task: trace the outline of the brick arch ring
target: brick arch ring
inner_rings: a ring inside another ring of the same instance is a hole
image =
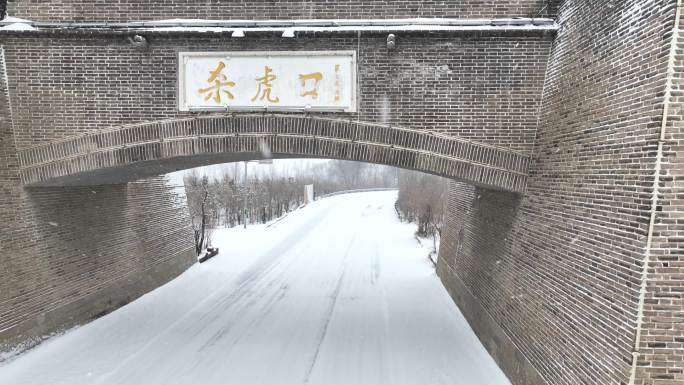
[[[276,158],[301,157],[352,160],[387,165],[429,173],[492,189],[523,193],[526,185],[529,157],[516,151],[428,131],[403,128],[357,121],[298,115],[272,114],[224,114],[134,124],[66,138],[19,151],[20,172],[23,184],[28,187],[42,186],[88,185],[126,182],[144,177],[197,166],[233,161],[259,159],[268,151]]]

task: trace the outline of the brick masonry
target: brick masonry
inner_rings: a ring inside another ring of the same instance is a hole
[[[529,272],[529,267],[510,256],[511,242],[517,234],[513,234],[513,226],[520,213],[521,196],[509,193],[500,193],[486,189],[477,188],[464,183],[451,182],[447,202],[446,231],[441,241],[438,265],[438,274],[482,342],[514,384],[546,384],[538,371],[526,358],[527,352],[521,352],[515,348],[515,333],[526,337],[536,330],[546,330],[547,319],[519,313],[527,301],[546,302],[544,298],[526,297],[521,285]]]
[[[132,47],[123,34],[41,34],[7,33],[2,35],[3,58],[7,63],[7,83],[2,83],[14,112],[3,112],[3,144],[10,174],[3,181],[16,195],[2,197],[2,207],[17,217],[5,225],[14,232],[3,245],[2,259],[17,258],[3,264],[2,277],[24,277],[22,281],[7,278],[0,309],[4,332],[0,337],[8,346],[29,337],[39,340],[42,334],[80,322],[113,308],[175,275],[189,260],[185,252],[192,244],[182,213],[172,206],[173,197],[158,180],[135,185],[136,191],[128,183],[93,187],[19,188],[16,153],[74,138],[119,130],[129,125],[154,126],[160,120],[186,121],[206,115],[177,112],[176,91],[176,63],[178,51],[205,50],[358,50],[361,89],[359,114],[317,114],[313,118],[337,118],[405,127],[423,138],[427,129],[440,135],[496,144],[507,151],[517,151],[528,156],[533,144],[547,60],[553,35],[534,33],[403,34],[396,50],[388,52],[383,34],[302,35],[293,40],[267,34],[233,40],[226,34],[147,34],[151,49],[143,52]],[[92,243],[84,244],[76,229],[98,229],[98,243],[110,246],[105,253]],[[145,243],[173,239],[158,250],[141,248]],[[120,279],[106,287],[100,284],[100,273]],[[147,231],[153,222],[168,225],[165,231]],[[78,284],[59,277],[80,272]],[[165,9],[167,1],[150,4],[150,9]],[[143,280],[152,269],[160,270],[151,280]],[[32,10],[50,9],[50,4],[43,2]],[[47,236],[50,230],[65,231],[57,236]],[[488,112],[476,107],[482,104],[490,106]],[[192,17],[174,13],[163,17]],[[320,125],[316,133],[322,136],[325,125]],[[42,263],[34,268],[28,263],[37,260]],[[124,206],[126,215],[116,215]],[[26,18],[41,19],[33,13]],[[14,17],[22,14],[9,9]],[[383,138],[380,144],[393,144]]]
[[[684,384],[684,123],[682,113],[684,109],[684,38],[679,31],[676,37],[670,71],[671,81],[662,139],[662,146],[658,187],[658,198],[652,233],[652,241],[649,247],[649,260],[647,265],[643,318],[635,379],[635,384]],[[680,5],[679,29],[684,28],[684,7]]]
[[[0,194],[0,327],[0,351],[28,348],[41,341],[44,336],[79,324],[110,311],[159,286],[186,269],[195,259],[193,243],[187,210],[178,194],[160,178],[118,185],[63,188],[22,189],[12,121],[12,109],[7,85],[3,50],[0,45]]]
[[[260,148],[266,147],[273,158],[296,156],[353,160],[389,165],[431,173],[480,185],[520,193],[524,191],[529,159],[526,155],[499,147],[490,146],[448,135],[348,120],[289,115],[244,113],[235,115],[213,114],[207,117],[169,120],[108,130],[32,147],[19,152],[22,180],[25,185],[86,185],[135,179],[146,174],[153,175],[182,168],[192,159],[202,158],[197,163],[217,163],[260,157]]]
[[[424,130],[529,154],[533,144],[544,76],[552,34],[534,33],[515,33],[403,34],[397,50],[387,51],[384,34],[346,35],[304,35],[294,40],[265,35],[234,39],[227,35],[187,35],[168,33],[149,34],[150,49],[143,52],[132,47],[125,36],[114,34],[39,36],[21,34],[9,35],[5,45],[12,98],[20,107],[14,117],[14,132],[18,149],[22,150],[82,134],[94,134],[104,129],[114,129],[126,124],[148,122],[152,125],[163,119],[192,117],[199,114],[177,112],[176,89],[177,52],[201,49],[218,51],[249,50],[358,50],[360,89],[359,113],[317,115],[406,127],[419,131]],[[389,163],[454,177],[518,192],[525,184],[523,176],[497,172],[485,173],[466,164],[463,170],[448,171],[460,167],[444,165],[442,159],[421,161],[425,166],[399,163],[394,150],[372,157],[345,157],[365,160],[390,159]],[[445,152],[437,141],[415,141],[422,151]],[[331,146],[328,152],[313,155],[336,158],[337,146]],[[383,144],[401,146],[389,137],[377,139]],[[326,136],[322,128],[311,132],[320,137]],[[40,95],[41,104],[34,103],[36,95]],[[81,169],[65,166],[61,169]],[[306,142],[297,147],[306,148]]]
[[[33,336],[32,326],[48,314],[44,300],[28,291],[50,272],[49,255],[68,262],[55,270],[61,273],[78,265],[78,241],[50,240],[59,246],[39,250],[39,240],[49,228],[42,222],[59,212],[68,229],[89,218],[70,218],[49,202],[68,207],[88,195],[86,187],[24,189],[20,186],[19,153],[60,140],[165,119],[195,119],[194,115],[175,111],[175,68],[167,70],[179,50],[277,50],[358,49],[362,84],[360,114],[333,116],[439,133],[499,146],[531,155],[527,188],[523,196],[452,182],[447,227],[442,244],[438,274],[487,348],[515,384],[628,384],[634,372],[634,384],[681,385],[683,364],[684,286],[682,211],[682,51],[680,39],[673,65],[668,65],[676,10],[674,0],[567,0],[558,8],[551,3],[562,27],[558,35],[465,33],[461,34],[399,34],[397,51],[386,51],[383,34],[343,35],[300,35],[296,40],[264,35],[234,40],[225,35],[149,34],[150,50],[136,51],[121,34],[3,34],[2,41],[9,82],[2,85],[0,115],[3,197],[0,201],[0,213],[11,220],[2,222],[2,275],[36,278],[0,301],[0,313],[16,317],[9,306],[17,295],[33,310],[19,324]],[[533,16],[543,5],[543,1],[383,1],[345,2],[303,1],[204,3],[200,6],[186,1],[111,2],[35,1],[9,2],[10,15],[38,20],[125,21],[179,17],[228,18],[267,18],[498,17]],[[92,207],[112,211],[126,203],[148,207],[154,201],[147,216],[168,215],[172,200],[159,181],[99,187],[103,197],[134,189],[124,200],[109,199]],[[136,230],[111,238],[113,249],[122,248],[107,268],[123,272],[136,254],[129,248],[141,241]],[[107,290],[86,279],[83,307],[76,318],[87,319],[97,306],[87,306]],[[661,165],[653,227],[650,223],[655,170]],[[666,99],[669,105],[661,156],[657,150]],[[128,217],[107,223],[114,228],[145,225]],[[52,299],[69,302],[73,294],[58,290],[68,282],[60,280]],[[146,254],[154,267],[166,266],[157,256]],[[18,262],[41,260],[36,270]],[[646,290],[640,314],[640,287],[645,281]],[[638,351],[636,371],[632,371],[632,352]],[[669,77],[673,92],[666,92]],[[63,315],[46,318],[64,321]]]
[[[192,236],[186,208],[173,189],[168,187],[162,178],[117,185],[62,188],[27,189],[23,195],[24,213],[23,221],[32,225],[12,239],[9,248],[13,253],[4,257],[1,275],[0,340],[6,350],[18,342],[26,343],[25,337],[31,337],[28,344],[39,342],[42,335],[69,327],[105,313],[128,302],[174,277],[195,261]],[[21,245],[22,252],[15,253],[16,245]]]
[[[642,269],[646,254],[655,170],[668,74],[668,60],[675,14],[674,1],[625,1],[599,2],[565,1],[558,16],[562,29],[556,39],[549,63],[537,137],[531,164],[527,192],[520,201],[454,182],[449,199],[448,231],[442,243],[440,273],[447,288],[464,290],[480,302],[468,316],[485,343],[495,338],[489,349],[516,383],[528,383],[528,379],[514,374],[531,365],[547,384],[626,384],[630,382],[633,350],[639,350],[635,384],[683,384],[684,357],[682,353],[684,269],[682,262],[681,148],[681,40],[677,48],[678,55],[670,77],[674,78],[669,118],[666,127],[657,209],[648,269],[641,343],[635,348]],[[508,349],[512,343],[526,358],[519,362]],[[479,312],[494,322],[486,323],[471,316]],[[453,295],[462,306],[470,306],[468,299]]]
[[[397,0],[390,2],[383,0],[359,0],[337,1],[315,0],[259,0],[205,1],[200,4],[192,0],[139,1],[127,0],[108,2],[93,0],[8,0],[8,13],[13,16],[38,20],[59,21],[123,21],[184,18],[219,19],[313,19],[317,18],[352,19],[409,18],[419,17],[466,18],[520,17],[549,16],[555,14],[558,0],[426,0]]]
[[[331,50],[360,50],[357,56],[360,87],[359,114],[333,114],[333,118],[342,118],[438,132],[529,153],[532,147],[537,125],[537,117],[552,35],[510,33],[502,36],[477,34],[422,34],[400,35],[397,48],[391,52],[386,49],[386,34],[348,35],[308,35],[293,39],[264,35],[233,39],[227,34],[183,35],[170,34],[149,34],[150,48],[147,52],[134,49],[123,35],[50,36],[10,35],[3,37],[11,95],[15,104],[23,107],[15,111],[14,122],[17,147],[21,149],[77,134],[124,125],[197,115],[197,113],[179,112],[176,99],[177,55],[178,51],[205,51]],[[34,103],[38,95],[42,102]]]

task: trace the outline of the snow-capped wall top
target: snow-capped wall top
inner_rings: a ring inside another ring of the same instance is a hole
[[[0,19],[0,29],[18,23],[40,30],[105,30],[155,32],[219,33],[240,31],[245,32],[352,32],[362,31],[369,32],[383,32],[464,31],[556,31],[558,27],[554,20],[545,18],[466,19],[417,18],[413,19],[314,19],[292,20],[220,20],[198,19],[171,19],[121,23],[68,23],[36,22],[14,18]]]
[[[559,0],[453,0],[443,1],[405,0],[348,0],[342,1],[320,0],[262,0],[240,1],[156,0],[119,0],[113,1],[91,0],[22,0],[8,2],[7,7],[8,14],[37,21],[52,22],[124,22],[171,19],[201,19],[224,20],[228,19],[243,20],[273,19],[278,20],[301,19],[383,19],[428,17],[458,18],[554,17]]]
[[[0,31],[27,31],[36,29],[31,25],[32,22],[28,20],[23,19],[14,17],[7,16],[0,21]]]

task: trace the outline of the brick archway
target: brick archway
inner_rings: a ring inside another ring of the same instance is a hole
[[[262,147],[267,147],[275,158],[298,157],[312,157],[353,160],[382,164],[421,171],[463,181],[480,186],[519,193],[524,191],[529,160],[526,155],[502,148],[435,133],[356,121],[297,115],[263,114],[242,114],[238,115],[218,115],[142,123],[71,137],[19,151],[22,182],[28,186],[83,185],[102,183],[113,176],[130,178],[158,174],[188,167],[231,161],[261,158]]]

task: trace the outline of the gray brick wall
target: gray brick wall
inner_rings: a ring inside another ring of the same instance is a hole
[[[187,220],[187,209],[180,205],[174,193],[159,179],[120,185],[96,186],[85,188],[23,189],[19,180],[18,161],[12,127],[11,112],[5,78],[4,53],[0,45],[0,190],[0,351],[11,349],[19,344],[25,348],[39,342],[42,336],[80,323],[109,311],[162,284],[185,269],[194,259],[192,233]]]
[[[19,181],[19,163],[12,126],[11,115],[11,109],[9,101],[9,92],[6,81],[6,76],[3,45],[0,45],[0,180],[2,183],[0,186],[1,196],[9,198],[6,200],[0,200],[0,215],[4,218],[16,218],[17,213],[9,197],[17,198],[20,194],[21,188]],[[11,229],[3,227],[0,233],[0,246],[6,246],[10,241]],[[0,221],[0,226],[4,226],[7,221]]]
[[[552,35],[514,33],[400,34],[397,49],[388,53],[384,34],[345,35],[303,35],[294,40],[264,35],[233,40],[227,35],[148,34],[150,50],[136,51],[121,34],[52,34],[30,35],[5,33],[2,39],[9,83],[2,82],[3,102],[11,97],[14,115],[10,116],[7,102],[0,105],[0,128],[2,132],[2,186],[9,194],[0,198],[0,208],[7,231],[3,233],[0,310],[0,330],[6,328],[0,338],[6,345],[17,341],[16,336],[35,336],[86,320],[111,309],[168,280],[191,262],[186,251],[192,243],[180,208],[171,207],[173,197],[158,181],[108,186],[22,189],[17,181],[16,151],[80,134],[97,132],[126,124],[147,122],[163,119],[197,117],[176,111],[176,53],[181,50],[357,50],[362,84],[360,113],[334,116],[456,135],[529,153],[533,145],[547,59],[551,47]],[[356,3],[302,2],[206,3],[157,1],[153,2],[118,2],[20,1],[9,3],[10,15],[38,20],[133,20],[178,17],[234,18],[349,17],[494,17],[531,16],[541,1],[487,2],[360,2]],[[101,277],[115,277],[109,286],[103,285]],[[389,106],[389,118],[383,122],[383,106]],[[95,241],[87,241],[86,229]]]
[[[22,206],[22,195],[23,191],[19,175],[19,165],[12,128],[11,111],[7,86],[4,58],[2,46],[0,46],[0,188],[1,192],[0,199],[0,256],[0,275],[2,279],[0,294],[0,313],[6,313],[12,310],[8,302],[13,293],[9,286],[10,277],[30,270],[30,265],[20,266],[20,270],[14,268],[14,260],[21,260],[28,261],[32,255],[30,251],[23,248],[26,237],[25,233],[29,230],[26,223]]]
[[[195,260],[192,236],[186,207],[162,179],[150,179],[126,184],[82,187],[28,189],[14,202],[14,209],[23,213],[20,223],[9,221],[21,229],[2,250],[2,269],[0,273],[0,350],[10,348],[27,337],[32,337],[28,344],[38,342],[42,335],[74,325],[107,312],[165,282],[182,271]]]
[[[8,69],[9,87],[0,80],[1,175],[5,196],[0,200],[1,228],[4,278],[26,277],[27,283],[13,282],[0,299],[0,320],[36,332],[30,319],[46,313],[46,302],[30,292],[31,279],[61,282],[56,291],[40,286],[52,302],[68,301],[67,286],[87,303],[101,291],[93,280],[73,287],[56,274],[80,263],[97,263],[81,256],[77,233],[81,222],[98,229],[118,229],[100,240],[122,250],[108,267],[123,277],[139,255],[140,237],[152,228],[134,215],[108,222],[60,210],[84,200],[90,208],[86,213],[109,212],[122,205],[120,193],[131,207],[150,207],[149,215],[172,216],[163,187],[152,182],[108,187],[93,195],[111,198],[99,204],[82,188],[34,190],[19,189],[16,150],[66,137],[131,123],[192,116],[175,112],[175,68],[168,70],[178,50],[354,49],[358,47],[362,86],[360,121],[382,121],[381,105],[387,101],[390,107],[390,124],[421,130],[429,129],[533,154],[528,190],[523,197],[453,182],[449,199],[449,216],[440,254],[439,274],[490,351],[515,383],[580,384],[627,384],[634,346],[642,267],[647,250],[651,202],[674,16],[674,0],[635,0],[613,1],[565,0],[558,11],[563,28],[558,36],[458,34],[400,34],[396,51],[386,52],[383,35],[346,36],[342,35],[303,36],[289,40],[268,36],[232,40],[227,36],[150,35],[151,51],[135,51],[121,35],[3,36],[3,43]],[[637,384],[682,385],[683,234],[681,215],[682,176],[681,63],[683,55],[679,47],[665,139],[657,209],[653,231],[637,375]],[[297,2],[244,2],[193,4],[179,1],[132,2],[35,1],[10,2],[11,15],[40,20],[99,20],[118,21],[183,17],[223,18],[364,17],[496,17],[529,16],[542,6],[541,1],[386,2]],[[32,311],[23,319],[10,310],[22,300]],[[54,264],[43,259],[34,271],[23,262],[47,257],[56,254]],[[145,250],[152,267],[163,257]],[[136,231],[125,231],[118,227],[134,222]],[[10,119],[7,98],[12,100],[14,119]],[[53,238],[52,226],[63,232]],[[86,255],[98,252],[88,244]],[[48,222],[67,224],[63,229]]]
[[[548,326],[549,316],[542,313],[531,314],[532,307],[537,311],[558,306],[557,299],[542,292],[545,273],[535,265],[532,257],[520,258],[512,254],[511,245],[515,237],[528,235],[514,232],[514,226],[521,215],[520,206],[522,197],[514,194],[489,190],[458,182],[450,182],[447,201],[446,229],[441,240],[437,271],[443,283],[484,345],[513,384],[536,385],[547,384],[529,360],[534,353],[547,354],[544,361],[556,365],[561,363],[559,347],[553,343],[553,332],[558,332],[552,324]],[[540,338],[542,333],[547,338],[530,347],[527,338]]]
[[[646,250],[657,148],[662,116],[670,39],[675,14],[673,1],[630,1],[614,2],[566,1],[561,9],[559,22],[564,26],[555,41],[547,73],[539,127],[525,196],[518,204],[458,183],[452,187],[448,228],[441,251],[442,275],[445,285],[454,287],[455,276],[479,301],[479,306],[496,321],[492,334],[502,331],[549,384],[626,384],[629,378],[635,337],[641,272]],[[676,81],[671,122],[668,127],[658,215],[650,262],[638,379],[639,384],[682,384],[682,353],[682,246],[679,199],[681,166],[680,87]],[[517,210],[511,221],[491,215]]]
[[[671,92],[669,96],[664,133],[658,185],[658,199],[647,268],[646,293],[644,300],[643,318],[635,383],[640,385],[649,384],[684,384],[684,127],[682,112],[684,108],[684,38],[680,31],[677,37],[672,65]],[[679,28],[684,28],[684,18],[680,14]]]
[[[273,158],[306,157],[355,160],[411,169],[466,181],[473,184],[522,193],[525,187],[529,158],[523,154],[442,134],[340,119],[330,119],[294,114],[219,114],[136,125],[79,136],[19,151],[22,182],[26,185],[41,186],[88,185],[129,181],[194,166],[258,158],[262,146],[268,147]]]
[[[402,18],[425,17],[476,18],[507,17],[532,17],[538,15],[548,1],[552,5],[542,13],[546,15],[555,13],[557,0],[430,0],[426,1],[412,0],[397,0],[389,2],[385,0],[359,0],[337,1],[315,0],[254,0],[206,1],[201,3],[191,0],[150,0],[138,1],[134,0],[110,1],[86,0],[9,0],[8,13],[13,16],[36,20],[93,21],[123,21],[182,18],[223,19],[282,19],[343,18],[347,19],[362,18]]]
[[[159,179],[127,184],[78,188],[24,189],[20,182],[11,110],[7,91],[4,52],[0,45],[0,191],[0,352],[20,346],[26,348],[41,341],[42,336],[80,323],[109,311],[164,283],[184,270],[194,259],[192,233],[187,220],[187,209],[178,203],[175,194]]]
[[[75,36],[8,37],[4,39],[11,97],[17,107],[14,119],[17,147],[24,148],[67,136],[125,124],[198,115],[177,112],[176,89],[177,51],[310,50],[355,50],[359,47],[358,64],[361,89],[359,114],[334,114],[335,117],[382,123],[416,129],[428,129],[526,152],[531,150],[537,125],[537,115],[552,36],[514,34],[501,36],[420,34],[400,35],[396,51],[388,52],[384,34],[360,36],[319,35],[288,39],[268,36],[233,39],[229,37],[156,35],[149,36],[151,50],[144,52],[133,49],[124,36]]]

